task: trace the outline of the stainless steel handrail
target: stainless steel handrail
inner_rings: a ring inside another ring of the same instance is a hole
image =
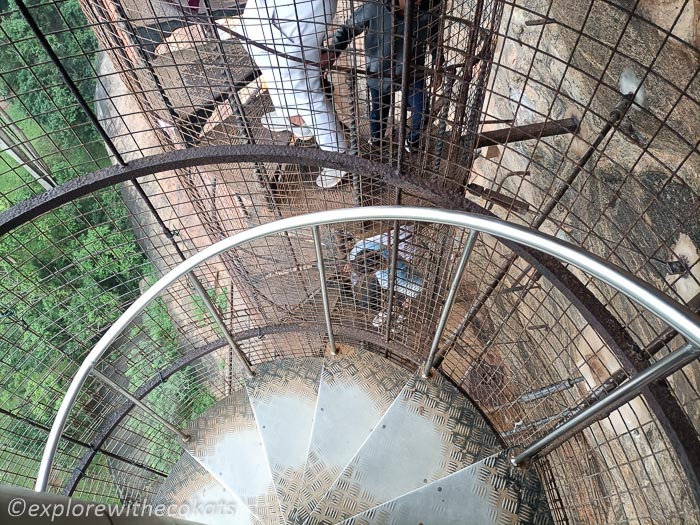
[[[429,208],[393,206],[331,210],[283,219],[242,232],[212,245],[178,265],[155,283],[130,306],[106,332],[86,357],[69,386],[58,411],[47,440],[35,486],[36,491],[45,491],[59,441],[69,413],[73,406],[80,390],[95,364],[122,332],[144,309],[153,300],[172,283],[212,257],[235,247],[266,236],[306,227],[318,226],[324,224],[372,220],[402,220],[435,223],[458,227],[488,234],[544,252],[574,266],[613,287],[654,314],[685,337],[689,343],[700,346],[700,323],[695,315],[680,304],[628,272],[614,267],[604,260],[564,241],[527,228],[500,220],[472,214]]]

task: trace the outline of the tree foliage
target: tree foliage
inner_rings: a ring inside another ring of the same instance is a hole
[[[32,116],[45,130],[59,149],[80,151],[85,145],[93,155],[103,155],[104,150],[99,141],[99,135],[64,83],[58,69],[50,60],[29,26],[11,2],[9,7],[14,10],[0,20],[0,88],[6,97],[16,96]],[[96,77],[93,65],[97,48],[97,41],[84,16],[77,0],[65,0],[52,3],[30,0],[28,5],[34,18],[71,78],[76,82],[82,95],[88,100],[94,99]]]
[[[117,188],[108,188],[52,211],[0,239],[0,385],[0,404],[4,409],[49,426],[78,362],[108,327],[139,294],[141,281],[153,278],[152,269],[134,237],[126,209]],[[36,147],[59,182],[97,168],[92,158],[107,158],[98,136],[20,14],[13,11],[0,17],[0,89],[11,104],[22,104],[25,117],[38,123],[53,143],[49,150]],[[95,89],[93,62],[98,44],[76,0],[48,3],[32,0],[28,3],[37,22],[86,99],[92,100]],[[131,348],[122,349],[121,355],[133,354],[127,361],[139,362],[145,354],[156,368],[172,363],[179,351],[178,335],[165,305],[157,301],[144,317],[140,328],[147,337],[135,338]],[[210,395],[187,369],[175,375],[169,383],[153,392],[151,400],[163,413],[187,419],[212,401]],[[45,436],[28,426],[20,434],[0,433],[0,449],[39,457]],[[22,185],[0,204],[0,209],[31,196],[30,185]],[[89,401],[73,415],[72,423],[94,424]],[[138,369],[126,371],[134,389],[156,369]],[[7,429],[11,424],[6,416],[0,417],[0,428]]]

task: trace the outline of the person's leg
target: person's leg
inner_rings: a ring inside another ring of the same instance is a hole
[[[392,94],[390,90],[386,92],[382,93],[381,100],[381,136],[383,137],[386,129],[388,118],[391,110]]]
[[[334,107],[326,96],[321,81],[321,70],[317,67],[304,65],[288,68],[289,81],[286,87],[288,96],[286,98],[287,105],[290,116],[299,115],[303,120],[303,124],[312,130],[317,143],[322,150],[345,153],[346,147],[345,140]]]
[[[370,125],[370,131],[372,139],[376,140],[380,139],[384,136],[387,122],[391,107],[391,92],[382,93],[379,89],[369,88],[371,100]]]
[[[299,115],[303,120],[303,125],[312,132],[320,149],[327,151],[342,153],[346,151],[345,139],[333,105],[326,96],[320,81],[321,72],[318,67],[303,66],[289,70],[292,81],[288,83],[288,90],[291,90],[291,96],[287,97],[288,111],[291,116]],[[316,180],[316,184],[322,188],[332,188],[339,184],[346,172],[325,166]]]
[[[250,45],[248,50],[255,63],[261,71],[264,84],[276,113],[283,119],[283,123],[278,123],[282,129],[289,129],[289,120],[291,116],[287,110],[287,94],[285,90],[285,85],[289,86],[288,65],[287,61],[283,56],[268,53]]]
[[[264,53],[254,53],[255,63],[260,67],[266,81],[269,95],[277,112],[295,126],[303,125],[312,131],[320,149],[342,153],[346,151],[346,142],[333,106],[325,95],[320,79],[321,69],[290,62],[281,56]],[[325,168],[315,182],[321,187],[328,188],[337,185],[346,172],[331,168]]]
[[[370,136],[372,140],[379,140],[382,136],[381,113],[381,99],[379,90],[371,87],[369,87],[370,101]]]
[[[312,129],[317,143],[322,150],[344,153],[346,150],[346,142],[337,116],[334,108],[330,101],[325,97],[324,92],[313,92],[309,94],[309,112],[299,111],[306,122],[304,124]]]
[[[407,142],[410,147],[415,147],[419,144],[423,126],[424,118],[424,104],[425,100],[424,85],[424,80],[421,79],[410,86],[408,96],[408,104],[412,112],[411,125],[407,138]]]

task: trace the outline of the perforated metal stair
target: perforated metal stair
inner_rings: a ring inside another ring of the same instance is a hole
[[[244,386],[216,404],[191,424],[186,453],[164,485],[156,502],[162,505],[189,503],[191,514],[184,517],[203,523],[268,524],[472,524],[551,523],[551,518],[535,472],[510,467],[507,451],[500,450],[497,440],[473,405],[453,386],[437,373],[427,380],[403,370],[382,357],[364,350],[345,348],[336,356],[321,358],[285,359],[263,364]]]

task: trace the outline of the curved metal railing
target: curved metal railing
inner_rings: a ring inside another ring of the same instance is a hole
[[[131,305],[108,330],[85,358],[67,390],[52,426],[44,451],[35,487],[36,492],[46,490],[55,454],[69,414],[83,385],[97,362],[131,322],[157,297],[173,283],[213,257],[249,242],[268,236],[311,226],[315,244],[329,340],[334,346],[333,329],[325,286],[323,257],[318,230],[319,225],[369,220],[412,221],[444,225],[467,229],[472,232],[464,247],[441,317],[424,370],[426,376],[431,369],[437,346],[458,285],[476,234],[484,233],[543,252],[570,264],[616,289],[658,317],[687,339],[687,344],[664,358],[624,384],[617,390],[531,446],[512,460],[516,466],[529,459],[565,433],[581,428],[587,413],[591,421],[605,410],[611,410],[640,392],[643,387],[651,382],[667,376],[700,356],[700,320],[686,308],[626,271],[614,267],[606,261],[562,240],[508,222],[467,213],[416,207],[386,206],[333,210],[293,217],[259,226],[222,240],[184,261],[156,282]]]

